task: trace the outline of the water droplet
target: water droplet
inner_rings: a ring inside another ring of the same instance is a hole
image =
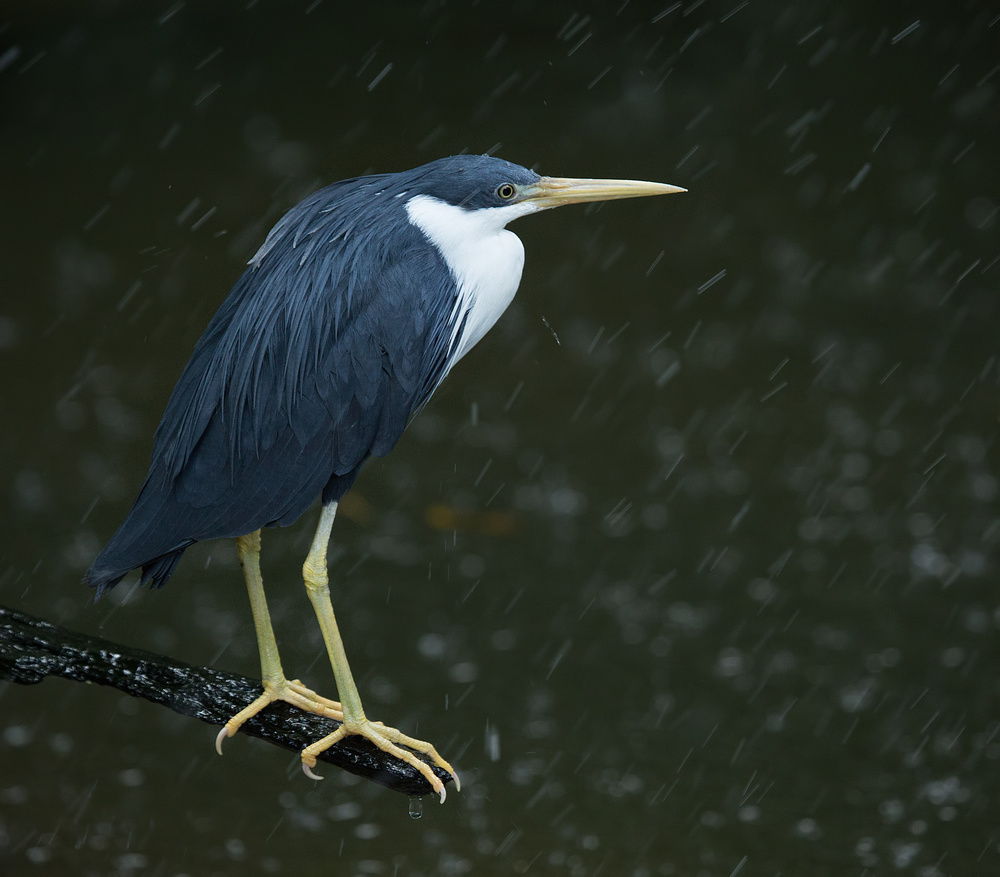
[[[409,797],[408,814],[413,819],[419,819],[422,815],[423,810],[422,799],[419,797]]]

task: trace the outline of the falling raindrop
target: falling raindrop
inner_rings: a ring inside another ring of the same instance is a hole
[[[419,819],[422,815],[423,809],[422,798],[418,797],[409,797],[408,814],[413,819]]]

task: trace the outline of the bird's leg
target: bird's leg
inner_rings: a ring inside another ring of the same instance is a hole
[[[460,789],[460,782],[456,773],[431,744],[410,737],[379,722],[371,722],[365,715],[348,661],[330,599],[327,565],[327,549],[337,506],[336,501],[324,505],[313,542],[303,568],[304,581],[321,629],[331,662],[343,711],[343,723],[338,730],[304,749],[301,754],[304,772],[312,778],[320,778],[310,770],[316,765],[316,756],[349,735],[363,735],[381,749],[418,769],[443,802],[445,798],[445,787],[426,762],[416,757],[412,749],[429,757],[433,763],[447,770],[454,778],[456,789]]]
[[[247,586],[258,644],[264,693],[228,721],[217,737],[216,748],[220,754],[223,739],[233,736],[242,724],[275,700],[283,700],[309,712],[342,721],[343,715],[340,704],[319,696],[296,680],[287,680],[284,674],[264,592],[260,567],[260,529],[252,533],[237,538],[237,551]]]

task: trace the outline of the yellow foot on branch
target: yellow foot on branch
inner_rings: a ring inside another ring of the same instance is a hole
[[[417,769],[425,778],[443,803],[446,797],[445,786],[427,763],[415,755],[413,750],[429,757],[433,763],[450,773],[454,781],[456,790],[460,791],[460,779],[450,764],[441,757],[430,743],[412,738],[393,728],[385,726],[382,722],[374,722],[363,718],[359,721],[346,720],[337,731],[303,749],[301,753],[303,770],[311,779],[323,779],[311,770],[317,765],[317,755],[328,749],[347,736],[358,735],[367,738],[380,749]]]
[[[273,702],[280,700],[286,702],[307,712],[342,722],[344,718],[341,703],[320,696],[297,680],[282,680],[277,683],[264,682],[264,693],[254,701],[230,719],[218,734],[216,741],[217,752],[221,755],[223,739],[234,736],[243,724]]]

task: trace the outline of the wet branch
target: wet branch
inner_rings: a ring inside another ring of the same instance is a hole
[[[261,693],[259,681],[205,667],[193,667],[150,652],[130,648],[63,628],[23,613],[0,607],[0,678],[20,684],[37,684],[49,676],[109,686],[127,694],[161,704],[176,712],[219,727]],[[384,753],[364,738],[350,737],[318,756],[319,760],[412,797],[432,794],[431,788],[417,770]],[[248,734],[295,752],[338,729],[340,722],[303,712],[283,702],[276,702],[242,725],[239,734]],[[446,783],[451,780],[450,774],[432,765],[437,776]]]

